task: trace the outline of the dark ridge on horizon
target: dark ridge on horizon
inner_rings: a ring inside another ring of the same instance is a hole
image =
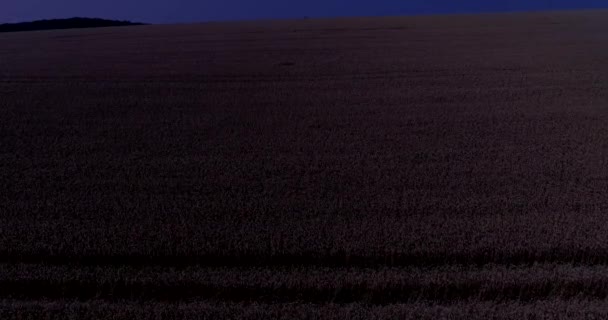
[[[91,18],[73,17],[75,18],[61,19],[39,20],[27,22],[0,24],[0,32],[38,31],[41,30],[69,29],[80,28],[93,28],[106,27],[123,26],[146,25],[142,23],[127,21],[110,20],[98,18]]]

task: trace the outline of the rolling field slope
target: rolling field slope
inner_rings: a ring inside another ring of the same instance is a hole
[[[377,319],[411,318],[504,319],[584,318],[608,315],[608,10],[488,15],[327,19],[217,23],[30,32],[0,35],[0,317],[8,319],[38,318],[128,319],[135,318],[184,319],[240,318]]]

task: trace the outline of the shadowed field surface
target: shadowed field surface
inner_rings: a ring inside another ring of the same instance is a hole
[[[0,265],[0,299],[73,299],[79,301],[99,300],[108,301],[136,301],[178,302],[204,300],[217,302],[272,303],[359,303],[367,305],[385,305],[408,302],[431,301],[437,303],[454,303],[459,301],[520,302],[531,302],[550,299],[608,299],[608,267],[595,267],[547,264],[542,264],[529,267],[508,267],[497,265],[475,268],[464,266],[450,266],[434,268],[347,268],[202,268],[192,267],[181,269],[150,267],[146,268],[54,267],[31,265]]]
[[[270,318],[329,318],[460,317],[500,314],[499,319],[553,318],[566,313],[572,318],[607,314],[600,306],[608,294],[608,125],[608,11],[488,15],[247,22],[51,31],[0,35],[0,270],[0,314],[15,312],[34,319],[39,312],[62,318],[74,312],[82,318],[156,317],[155,311],[170,319],[217,317]],[[156,300],[152,312],[140,304]]]

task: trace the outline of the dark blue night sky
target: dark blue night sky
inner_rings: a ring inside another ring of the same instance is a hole
[[[410,15],[414,14],[491,12],[557,9],[596,8],[608,7],[608,0],[459,0],[392,0],[239,0],[73,0],[2,0],[0,6],[0,22],[13,22],[46,18],[62,18],[76,16],[97,17],[126,20],[133,20],[154,23],[191,22],[218,20],[228,20],[274,18],[327,17],[340,16]]]

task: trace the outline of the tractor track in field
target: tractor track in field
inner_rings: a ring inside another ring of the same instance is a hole
[[[428,267],[396,267],[378,266],[374,268],[352,267],[196,267],[192,266],[183,268],[151,266],[53,266],[37,264],[0,264],[0,299],[27,300],[68,300],[141,301],[178,302],[203,301],[257,303],[321,303],[385,305],[423,301],[432,301],[440,303],[453,303],[461,301],[526,302],[557,299],[564,300],[576,299],[595,300],[608,299],[608,266],[546,263],[527,266],[520,266],[492,264],[484,266],[460,265]]]

